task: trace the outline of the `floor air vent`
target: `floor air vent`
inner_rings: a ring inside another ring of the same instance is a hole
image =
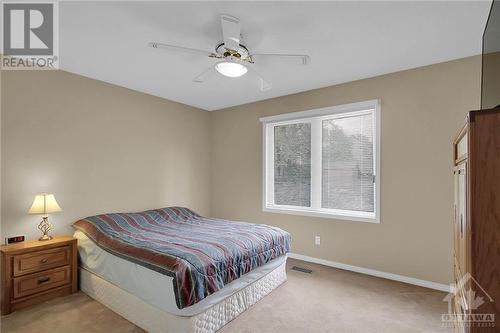
[[[305,273],[310,273],[308,274],[312,273],[312,270],[296,266],[294,266],[293,265],[292,270],[299,271]]]

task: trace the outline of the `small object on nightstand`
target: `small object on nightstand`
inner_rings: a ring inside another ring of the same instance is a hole
[[[9,244],[21,242],[25,241],[26,237],[25,235],[17,235],[19,236],[14,236],[5,238],[5,244]]]
[[[31,207],[28,212],[28,214],[42,214],[42,220],[38,226],[38,229],[44,234],[38,239],[41,241],[45,241],[53,238],[47,233],[52,230],[52,226],[48,220],[48,213],[58,212],[62,211],[61,207],[58,204],[53,194],[43,193],[36,196]]]
[[[1,264],[1,314],[5,315],[22,308],[60,296],[76,292],[78,287],[77,282],[77,240],[70,236],[58,236],[46,241],[34,240],[0,246]]]

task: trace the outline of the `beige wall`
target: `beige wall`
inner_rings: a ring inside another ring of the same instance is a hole
[[[300,254],[442,283],[450,283],[452,276],[452,251],[451,228],[453,206],[452,141],[468,110],[478,108],[480,100],[480,57],[473,57],[296,94],[217,111],[211,113],[212,139],[212,214],[217,217],[272,224],[290,231],[293,238],[292,251]],[[381,224],[366,223],[268,213],[262,212],[262,128],[259,117],[367,100],[381,98]],[[321,235],[321,246],[314,246],[314,235]]]
[[[25,215],[34,195],[42,191],[54,192],[64,212],[52,215],[51,220],[56,227],[55,233],[71,233],[71,222],[79,218],[97,213],[140,210],[171,205],[189,206],[203,214],[275,225],[290,231],[293,236],[293,252],[315,257],[443,283],[451,281],[451,227],[453,198],[451,142],[467,110],[479,107],[480,57],[473,57],[240,106],[211,113],[65,72],[1,72],[1,107],[2,236],[26,232],[31,239],[39,235],[35,227],[40,217]],[[376,98],[382,99],[381,224],[374,224],[266,213],[262,213],[262,128],[258,117],[367,100]],[[314,246],[314,235],[322,236],[321,246]]]
[[[2,151],[2,236],[25,233],[31,238],[39,236],[36,227],[40,217],[25,215],[36,193],[45,191],[54,193],[64,212],[51,215],[50,219],[55,226],[55,233],[72,233],[71,223],[79,218],[98,213],[141,210],[172,205],[188,206],[204,214],[210,214],[209,190],[210,176],[209,113],[205,111],[61,71],[54,72],[30,71],[2,71],[2,117],[1,121]]]
[[[492,53],[484,54],[485,71],[483,74],[483,81],[485,84],[482,88],[482,96],[483,100],[482,101],[483,109],[489,108],[493,108],[500,105],[500,52],[496,52]]]

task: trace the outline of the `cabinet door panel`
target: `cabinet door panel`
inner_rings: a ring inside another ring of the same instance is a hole
[[[460,240],[459,216],[459,199],[458,201],[459,195],[458,191],[459,171],[459,167],[455,167],[454,172],[454,196],[453,229],[453,247],[454,255],[457,261],[458,266],[458,259],[460,252],[459,248]]]
[[[459,167],[458,173],[457,190],[457,214],[458,242],[458,248],[457,257],[459,266],[461,274],[466,274],[468,270],[467,269],[467,219],[466,204],[467,202],[466,163],[462,163]]]

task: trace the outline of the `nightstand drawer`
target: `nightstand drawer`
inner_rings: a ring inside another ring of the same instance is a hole
[[[14,291],[13,295],[15,299],[30,295],[71,283],[71,273],[70,266],[62,267],[41,272],[20,277],[13,279]]]
[[[14,260],[13,275],[16,276],[37,272],[51,268],[68,265],[71,259],[71,250],[70,246],[60,247],[46,250],[23,254],[14,256]]]

